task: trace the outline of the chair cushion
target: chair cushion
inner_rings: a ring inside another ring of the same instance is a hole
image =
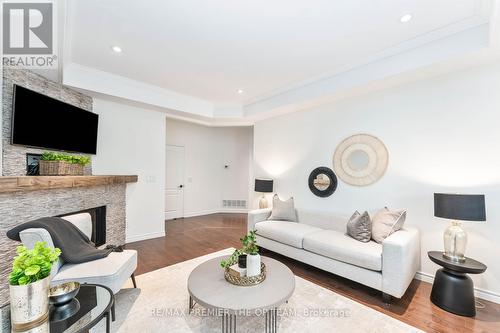
[[[343,262],[371,270],[378,271],[382,271],[382,245],[372,241],[364,243],[360,242],[341,232],[330,230],[324,230],[320,232],[310,233],[304,236],[303,248],[308,251]]]
[[[285,244],[298,248],[303,248],[302,244],[305,235],[316,232],[321,231],[322,229],[308,225],[294,222],[278,221],[264,221],[256,223],[255,228],[257,231],[257,235]]]
[[[134,250],[125,250],[122,252],[112,252],[105,258],[100,259],[78,264],[67,264],[63,265],[53,279],[51,283],[53,285],[69,281],[76,281],[82,283],[100,284],[109,287],[115,294],[121,289],[126,280],[130,277],[137,267],[137,252]]]
[[[91,239],[92,235],[92,227],[93,229],[91,215],[88,213],[80,213],[76,214],[63,216],[61,218],[66,220],[70,222],[76,226],[78,228],[90,239]]]

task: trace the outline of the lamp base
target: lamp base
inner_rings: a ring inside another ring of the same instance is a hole
[[[443,257],[451,261],[461,263],[465,262],[465,252],[467,241],[467,234],[465,230],[461,227],[461,223],[458,221],[453,221],[451,225],[445,230],[443,238],[444,238],[444,250]]]
[[[443,252],[443,257],[448,260],[455,262],[462,263],[466,261],[466,260],[465,256],[459,256],[451,254],[449,254],[445,252]]]
[[[259,201],[259,209],[263,209],[268,208],[268,203],[267,199],[264,194],[263,194]]]

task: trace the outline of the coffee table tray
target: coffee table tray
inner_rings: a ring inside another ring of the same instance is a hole
[[[229,273],[229,268],[226,268],[224,274],[225,279],[230,283],[234,285],[241,286],[251,286],[259,284],[265,280],[266,276],[266,268],[265,264],[261,261],[261,274],[255,276],[247,277],[237,277],[230,274]]]

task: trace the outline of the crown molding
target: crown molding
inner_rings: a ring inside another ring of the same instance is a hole
[[[212,103],[208,101],[161,88],[135,80],[103,71],[88,67],[75,63],[70,63],[64,68],[63,83],[68,86],[81,89],[92,92],[116,97],[167,109],[174,110],[188,114],[207,117],[213,117],[214,107]]]

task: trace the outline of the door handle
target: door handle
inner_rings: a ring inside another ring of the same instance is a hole
[[[183,185],[180,185],[177,187],[182,188],[183,188]]]

